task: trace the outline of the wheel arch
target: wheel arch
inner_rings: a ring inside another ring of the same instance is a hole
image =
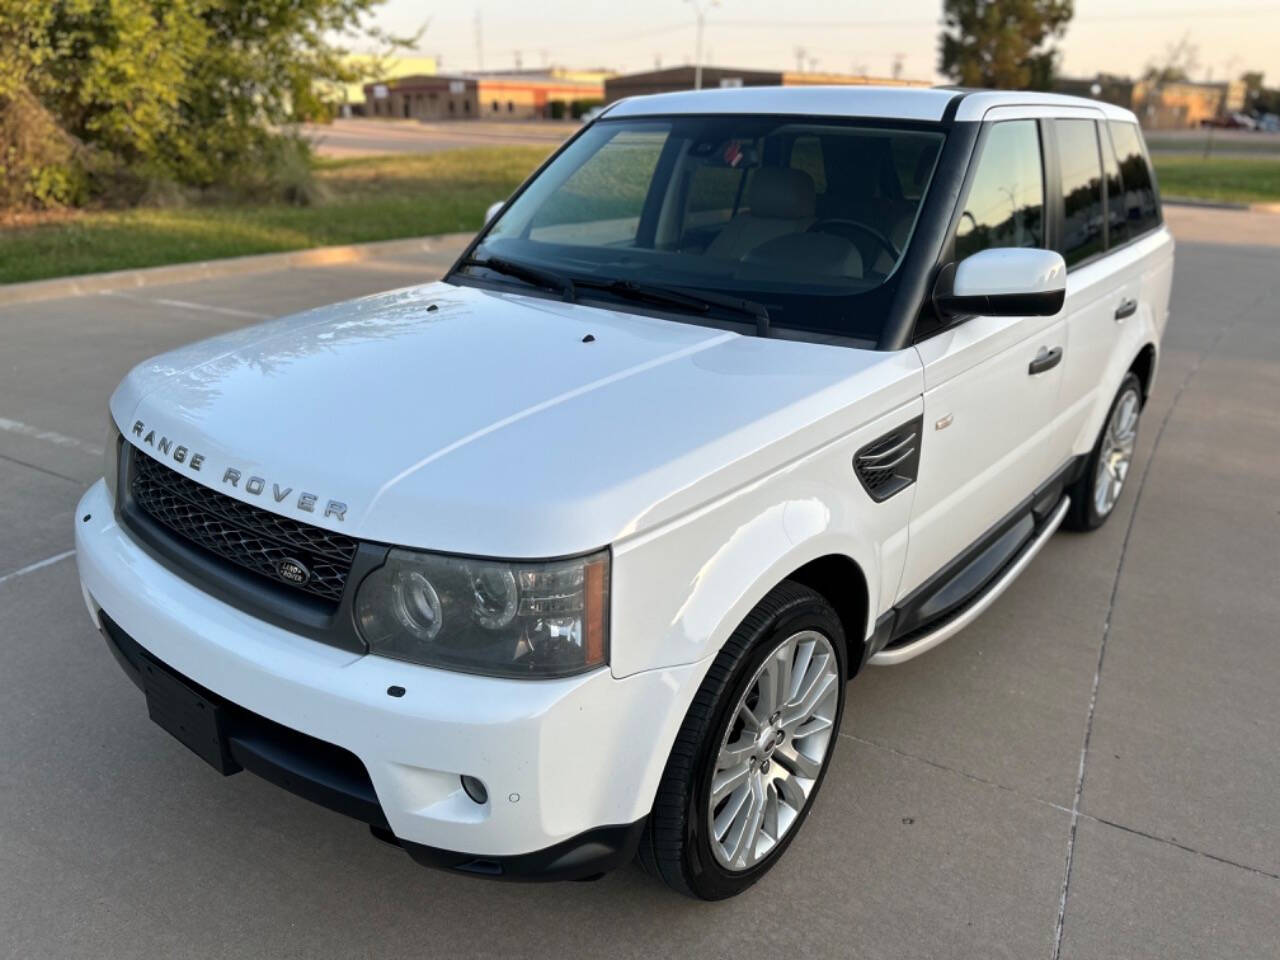
[[[870,594],[866,577],[860,565],[849,555],[837,553],[829,553],[809,561],[791,572],[784,579],[801,584],[820,594],[834,608],[845,634],[850,676],[857,672],[863,661],[864,649],[867,641],[870,612]]]
[[[1157,357],[1157,350],[1154,343],[1147,342],[1138,352],[1127,370],[1137,376],[1142,387],[1142,398],[1144,406],[1148,401],[1156,373]]]

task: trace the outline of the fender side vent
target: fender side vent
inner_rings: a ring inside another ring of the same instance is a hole
[[[918,474],[923,417],[917,417],[885,434],[860,449],[853,458],[854,470],[868,495],[877,502],[885,501],[915,482]]]

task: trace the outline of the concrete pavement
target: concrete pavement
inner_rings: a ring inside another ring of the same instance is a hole
[[[132,364],[156,351],[268,317],[429,277],[440,264],[419,253],[0,307],[0,759],[0,957],[767,957],[1195,958],[1280,956],[1280,592],[1276,574],[1280,551],[1280,325],[1279,220],[1265,215],[1168,209],[1179,243],[1172,319],[1155,391],[1144,414],[1134,476],[1111,523],[1093,535],[1058,534],[1020,580],[971,628],[922,659],[857,677],[833,769],[808,823],[776,871],[743,897],[713,906],[682,900],[631,868],[590,884],[519,886],[427,872],[356,825],[247,775],[222,779],[148,721],[145,706],[87,622],[70,558],[34,567],[71,549],[74,503],[99,472],[105,397]]]

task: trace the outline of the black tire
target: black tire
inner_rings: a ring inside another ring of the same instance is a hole
[[[770,592],[748,615],[716,657],[692,703],[676,739],[642,836],[638,856],[642,868],[685,895],[709,901],[735,896],[756,882],[779,860],[804,823],[830,766],[844,709],[848,654],[841,624],[833,608],[818,592],[787,580]],[[719,747],[733,712],[761,666],[780,641],[802,630],[816,630],[830,641],[837,660],[838,691],[834,727],[819,774],[797,819],[766,856],[748,870],[730,871],[718,864],[708,837],[708,798]]]
[[[1136,394],[1139,416],[1143,401],[1142,386],[1136,375],[1130,371],[1125,376],[1109,409],[1093,448],[1088,457],[1082,475],[1066,490],[1071,499],[1071,505],[1063,523],[1067,529],[1084,532],[1091,531],[1103,525],[1114,511],[1114,505],[1100,514],[1095,501],[1095,485],[1106,441],[1108,428],[1117,410],[1127,393]]]

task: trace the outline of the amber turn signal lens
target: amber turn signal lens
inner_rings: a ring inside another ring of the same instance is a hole
[[[589,562],[584,566],[584,618],[583,627],[586,665],[599,665],[606,662],[606,643],[609,596],[609,559],[607,555]]]

